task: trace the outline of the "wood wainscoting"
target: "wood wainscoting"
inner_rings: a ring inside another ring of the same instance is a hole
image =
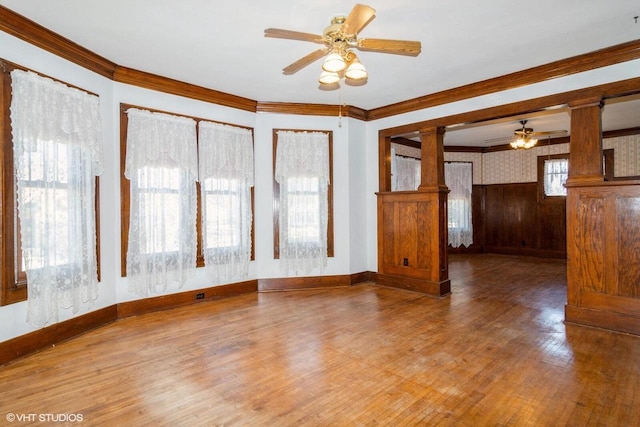
[[[640,335],[640,181],[616,181],[590,185],[568,185],[568,262],[567,266],[568,288],[567,304],[565,308],[566,321]]]
[[[473,185],[472,195],[473,244],[468,247],[448,248],[448,254],[490,253],[566,259],[566,203],[564,197],[551,200],[540,199],[537,182],[526,183],[497,184],[487,185]]]
[[[447,237],[446,232],[446,193],[438,191],[418,191],[414,192],[394,192],[378,193],[378,271],[375,281],[383,285],[416,291],[437,297],[448,295],[450,291],[450,281],[448,277],[448,262],[446,252]]]

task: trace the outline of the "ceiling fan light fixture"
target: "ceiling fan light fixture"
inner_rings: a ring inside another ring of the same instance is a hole
[[[537,144],[538,140],[534,138],[522,137],[518,137],[518,138],[511,142],[510,144],[512,148],[517,149],[529,149],[533,147]]]
[[[318,80],[320,84],[327,85],[329,85],[334,84],[339,82],[340,78],[339,74],[335,72],[322,71],[322,72]]]
[[[326,58],[322,66],[322,68],[324,71],[336,73],[342,71],[346,68],[346,63],[343,57],[338,53],[334,51],[329,54]]]
[[[360,80],[365,79],[369,76],[363,64],[356,58],[347,68],[345,73],[345,77],[352,80]]]

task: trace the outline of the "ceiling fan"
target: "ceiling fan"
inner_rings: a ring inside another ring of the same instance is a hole
[[[352,50],[368,51],[413,56],[417,56],[421,50],[421,42],[415,41],[358,38],[358,34],[375,16],[375,8],[357,3],[346,17],[341,15],[334,17],[321,35],[274,28],[267,28],[264,33],[265,37],[279,38],[306,41],[323,45],[325,46],[297,60],[283,69],[283,74],[291,75],[320,58],[327,55],[322,67],[323,71],[319,79],[320,84],[337,84],[342,77],[352,81],[362,81],[367,79],[368,75],[366,70]]]
[[[531,148],[537,144],[538,140],[536,137],[543,136],[566,134],[568,132],[565,130],[556,130],[550,131],[534,132],[532,128],[527,128],[526,126],[527,120],[520,120],[520,124],[522,125],[522,128],[514,130],[514,134],[513,139],[510,143],[511,147],[515,149],[520,149],[522,148],[527,149]]]

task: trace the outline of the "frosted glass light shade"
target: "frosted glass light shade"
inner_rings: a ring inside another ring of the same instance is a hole
[[[526,138],[519,137],[519,138],[515,140],[510,143],[511,147],[515,149],[521,149],[519,148],[527,149],[531,148],[537,144],[538,140],[533,138]]]
[[[323,63],[322,68],[324,71],[336,73],[345,69],[346,68],[346,64],[344,60],[340,54],[333,52],[328,55]]]
[[[333,72],[323,71],[320,76],[318,81],[322,84],[333,84],[337,83],[340,79],[339,75],[337,73]]]
[[[346,78],[354,80],[359,80],[367,78],[368,74],[364,66],[356,59],[350,64],[345,73]]]

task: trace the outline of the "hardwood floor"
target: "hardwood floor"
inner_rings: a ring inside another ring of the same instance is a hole
[[[343,288],[251,294],[126,318],[0,368],[0,426],[13,415],[32,422],[13,421],[10,425],[47,425],[39,420],[70,414],[81,417],[84,425],[203,425],[321,425],[590,426],[640,426],[640,337],[563,324],[566,295],[566,267],[563,261],[488,255],[450,256],[451,297],[436,299],[412,292],[366,284]]]

